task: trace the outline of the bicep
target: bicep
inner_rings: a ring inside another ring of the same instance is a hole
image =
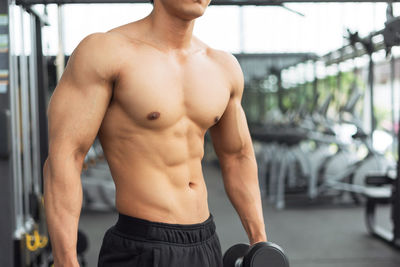
[[[239,99],[232,99],[229,103],[220,121],[214,126],[210,130],[210,132],[214,147],[217,154],[220,158],[226,156],[247,153],[249,148],[252,147],[250,134],[248,129],[246,117],[242,107]]]
[[[224,62],[228,77],[231,81],[231,97],[220,121],[210,129],[210,132],[214,147],[217,154],[220,159],[225,156],[249,154],[252,150],[252,144],[250,135],[245,114],[241,104],[244,87],[244,80],[242,71],[238,62],[232,55],[229,55]]]
[[[85,154],[95,138],[109,103],[112,92],[112,86],[105,72],[99,67],[99,63],[93,52],[89,52],[88,44],[83,43],[79,48],[79,45],[72,55],[51,99],[48,110],[49,128],[49,138],[50,154],[69,153],[78,153]]]

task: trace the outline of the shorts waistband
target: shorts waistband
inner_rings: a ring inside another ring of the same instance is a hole
[[[143,239],[147,241],[158,241],[181,244],[190,244],[205,241],[212,237],[215,233],[216,227],[211,212],[208,219],[203,222],[195,224],[173,224],[149,221],[147,220],[134,217],[119,213],[118,220],[114,227],[114,229],[126,237],[133,239]]]

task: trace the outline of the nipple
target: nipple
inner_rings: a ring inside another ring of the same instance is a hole
[[[160,117],[160,113],[158,112],[150,112],[152,113],[148,114],[147,119],[150,120],[155,120],[159,118]]]
[[[214,120],[215,124],[216,123],[219,121],[220,117],[218,116],[216,116]]]

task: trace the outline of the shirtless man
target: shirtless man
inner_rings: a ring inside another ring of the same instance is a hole
[[[79,266],[76,253],[77,231],[82,201],[82,192],[80,176],[85,155],[98,134],[116,186],[116,208],[120,214],[117,223],[106,232],[99,257],[99,267],[140,266],[181,267],[222,267],[222,254],[213,219],[208,208],[206,186],[203,177],[201,163],[205,133],[209,129],[222,171],[225,190],[240,218],[251,244],[267,240],[266,236],[254,152],[241,102],[244,81],[240,66],[232,55],[210,48],[192,35],[195,19],[205,12],[210,0],[155,0],[153,12],[144,19],[121,26],[104,33],[93,33],[83,39],[74,51],[52,97],[48,111],[49,125],[49,155],[44,167],[45,205],[48,226],[56,267]]]

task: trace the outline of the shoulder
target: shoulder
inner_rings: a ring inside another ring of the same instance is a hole
[[[237,74],[242,74],[242,71],[240,65],[238,61],[234,55],[228,52],[221,50],[213,48],[209,46],[197,38],[195,38],[196,46],[200,47],[202,50],[206,51],[206,53],[210,60],[219,65],[225,69],[229,72],[233,71]]]
[[[121,53],[123,49],[129,45],[128,42],[127,37],[115,31],[109,31],[107,32],[95,32],[88,35],[81,40],[75,49],[73,53],[84,53],[88,56],[99,56],[106,59],[114,57]]]
[[[207,53],[211,60],[213,60],[222,69],[229,81],[232,86],[232,93],[234,94],[238,93],[241,94],[243,90],[244,84],[243,72],[238,61],[235,56],[228,52],[208,47],[207,49]]]
[[[74,48],[73,54],[77,54],[78,53],[89,56],[94,55],[100,53],[109,52],[114,46],[118,41],[118,39],[114,34],[107,32],[96,32],[88,35],[81,40],[75,49]]]
[[[217,63],[222,65],[231,69],[236,69],[240,68],[239,64],[235,56],[228,52],[221,50],[216,49],[209,47],[207,47],[207,53],[209,56],[211,58]]]
[[[121,41],[121,37],[115,35],[107,32],[96,32],[88,35],[82,39],[73,51],[68,61],[67,68],[78,69],[82,72],[92,71],[98,74],[104,78],[109,78],[116,73],[118,61],[115,60],[115,56],[118,50],[116,48],[120,46]]]

